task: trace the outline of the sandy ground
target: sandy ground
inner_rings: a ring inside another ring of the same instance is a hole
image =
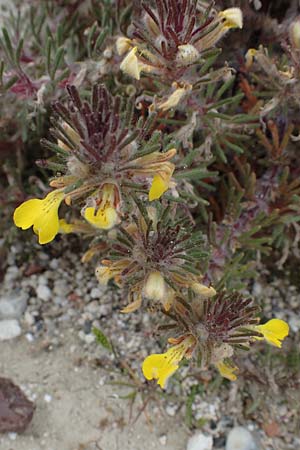
[[[1,376],[11,377],[31,398],[35,398],[36,409],[32,423],[23,435],[8,434],[0,437],[0,450],[144,450],[181,450],[186,448],[187,431],[176,424],[176,419],[163,416],[158,408],[151,418],[153,425],[147,423],[146,415],[142,414],[135,423],[129,423],[129,401],[118,398],[118,395],[125,395],[126,391],[118,386],[102,385],[105,374],[99,368],[93,369],[84,362],[80,365],[80,345],[76,346],[76,337],[68,330],[64,336],[64,345],[51,351],[40,348],[36,343],[30,343],[23,337],[10,341],[0,343],[1,358],[0,367]],[[166,443],[162,442],[165,438],[161,436],[166,436]],[[69,351],[71,345],[73,353]]]

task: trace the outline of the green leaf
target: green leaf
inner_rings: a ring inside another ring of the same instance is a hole
[[[211,171],[211,172],[204,170],[200,168],[192,168],[194,169],[180,171],[176,173],[175,173],[174,177],[177,179],[194,179],[199,180],[205,178],[213,178],[218,176],[218,172],[215,172]]]
[[[7,52],[8,57],[10,58],[11,62],[13,62],[15,61],[15,57],[14,52],[10,38],[8,32],[6,28],[3,28],[2,31],[5,45],[5,49]]]
[[[109,31],[108,29],[104,29],[99,35],[95,43],[93,50],[93,55],[95,55],[98,50],[99,49],[100,49],[103,44],[105,40],[108,35]]]
[[[96,338],[97,343],[101,345],[107,350],[111,352],[113,352],[113,348],[111,343],[110,341],[104,333],[99,329],[95,327],[92,330],[92,332]]]
[[[65,51],[63,46],[61,46],[57,51],[55,55],[55,56],[52,68],[51,69],[51,79],[55,80],[55,75],[60,65],[63,58],[64,54]]]

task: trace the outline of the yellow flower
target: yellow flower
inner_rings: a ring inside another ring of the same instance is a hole
[[[167,284],[162,276],[159,271],[152,271],[149,275],[144,286],[143,293],[146,298],[153,300],[160,301],[163,305],[166,311],[170,310],[174,297],[174,291]]]
[[[252,66],[254,59],[255,55],[257,54],[257,50],[253,48],[250,48],[247,52],[245,56],[245,64],[247,69],[248,69]]]
[[[80,220],[73,220],[75,221],[71,223],[67,223],[65,219],[60,219],[59,222],[59,232],[63,234],[75,233],[92,234],[93,232],[93,228],[88,224]]]
[[[112,228],[116,224],[118,217],[116,210],[112,207],[104,207],[106,208],[96,210],[96,207],[87,207],[84,212],[84,218],[92,225],[98,228],[103,229],[107,229],[105,230]]]
[[[166,111],[177,106],[182,98],[192,89],[192,85],[187,83],[183,86],[181,87],[176,82],[172,84],[172,87],[176,90],[171,94],[167,100],[159,104],[158,105],[158,109],[160,109],[164,111]]]
[[[270,344],[275,346],[281,348],[283,339],[288,336],[289,332],[289,325],[285,321],[278,319],[271,319],[266,323],[262,325],[258,325],[253,327],[264,336],[262,337],[254,337],[259,340],[264,339]]]
[[[144,71],[148,72],[152,71],[152,67],[146,64],[140,62],[136,54],[138,50],[138,47],[134,46],[132,49],[127,55],[122,62],[120,66],[120,69],[125,73],[131,76],[137,80],[140,80],[140,75],[142,71]]]
[[[179,367],[179,363],[187,354],[195,344],[195,340],[192,336],[188,336],[179,343],[169,348],[166,353],[158,354],[153,354],[146,357],[142,365],[142,370],[144,375],[147,380],[158,379],[157,383],[162,387],[160,388],[165,388],[167,382],[170,376],[172,376]]]
[[[140,74],[141,70],[140,68],[138,59],[136,55],[137,49],[137,47],[134,47],[123,60],[120,66],[120,69],[127,74],[138,80],[140,79]]]
[[[161,301],[165,295],[166,293],[166,284],[163,277],[160,273],[159,271],[154,271],[149,274],[149,275],[145,284],[144,289],[144,294],[147,298]]]
[[[103,285],[107,285],[109,281],[113,276],[112,269],[111,271],[110,267],[104,266],[98,266],[95,271],[97,279],[98,279],[99,283]]]
[[[119,283],[121,275],[121,274],[125,268],[126,269],[130,263],[130,260],[126,259],[122,259],[124,260],[117,261],[113,263],[110,262],[112,261],[107,260],[103,260],[101,265],[97,267],[95,272],[98,280],[100,284],[105,285],[107,285],[108,281],[113,278],[114,278],[115,282]]]
[[[119,37],[116,42],[116,47],[118,55],[120,55],[120,56],[129,51],[132,46],[132,42],[130,39],[123,37]]]
[[[176,153],[176,149],[174,148],[164,152],[160,152],[156,151],[148,155],[138,158],[134,160],[134,167],[133,174],[140,175],[146,177],[153,176],[153,179],[149,194],[149,200],[151,201],[160,198],[163,193],[168,189],[169,189],[171,178],[175,169],[175,165],[169,161]]]
[[[172,108],[175,108],[187,93],[189,91],[192,89],[192,86],[188,84],[189,85],[187,85],[183,87],[177,87],[175,91],[171,94],[167,100],[162,103],[158,104],[158,108],[164,110],[162,111],[166,111]]]
[[[199,46],[198,50],[201,52],[215,45],[219,39],[223,37],[229,29],[234,28],[243,28],[243,20],[242,11],[238,8],[230,8],[223,11],[220,11],[212,23],[212,25],[216,25],[211,32],[207,33],[199,42]]]
[[[299,18],[291,24],[289,30],[289,34],[290,40],[292,44],[296,49],[300,49],[300,22]]]
[[[194,282],[191,286],[192,289],[195,293],[204,297],[208,297],[208,298],[212,297],[217,294],[216,293],[215,289],[213,287],[209,287],[200,283]]]
[[[73,224],[67,223],[65,219],[60,219],[59,222],[59,229],[60,233],[69,234],[69,233],[73,233],[74,229],[74,228]]]
[[[101,201],[98,207],[93,206],[87,207],[83,210],[83,215],[86,220],[92,225],[98,228],[109,230],[117,223],[118,219],[118,214],[115,207],[116,199],[116,186],[112,184],[108,183],[104,184],[101,190]]]
[[[39,243],[44,244],[48,243],[54,239],[59,230],[59,226],[58,209],[65,195],[61,190],[54,190],[47,195],[44,199],[31,199],[26,201],[15,210],[13,218],[16,226],[21,228],[24,230],[29,229],[32,225],[34,231],[39,237]]]
[[[222,26],[224,30],[227,30],[231,28],[243,28],[243,17],[240,8],[232,7],[234,8],[229,8],[223,11],[219,12],[218,17],[222,19]]]
[[[222,376],[225,378],[229,379],[231,381],[235,381],[237,378],[236,374],[233,372],[237,372],[239,370],[238,367],[234,366],[223,360],[224,361],[219,362],[215,364],[221,375]]]
[[[160,176],[162,175],[156,174],[153,179],[151,187],[149,193],[149,201],[152,201],[160,198],[169,188],[169,181],[170,181],[169,177],[162,178],[164,177]]]

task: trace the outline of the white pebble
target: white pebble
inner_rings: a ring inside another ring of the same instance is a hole
[[[52,400],[52,396],[48,394],[45,394],[44,396],[44,400],[46,403],[50,403]]]
[[[50,261],[49,266],[52,270],[56,270],[59,266],[59,260],[56,258],[54,258]]]
[[[26,336],[27,341],[31,343],[32,342],[34,341],[34,335],[33,337],[32,333],[26,333],[25,338]]]
[[[52,295],[51,292],[50,288],[46,285],[42,284],[39,284],[36,291],[38,298],[45,302],[50,300]]]
[[[19,294],[13,294],[0,297],[0,319],[19,319],[22,315],[26,309],[27,305],[28,295],[22,292]]]
[[[253,294],[256,296],[261,296],[263,291],[263,287],[261,283],[257,282],[255,282],[253,286]]]
[[[90,297],[94,299],[99,299],[101,295],[101,292],[99,288],[94,288],[96,287],[92,288],[91,292],[90,293]]]
[[[258,450],[257,446],[254,439],[252,435],[246,428],[240,427],[234,427],[230,432],[227,439],[226,446],[226,450]]]
[[[159,437],[159,441],[161,445],[165,446],[167,442],[167,436],[165,435],[163,435]]]
[[[176,413],[177,409],[177,406],[172,404],[168,404],[166,407],[166,412],[169,416],[174,417]]]
[[[187,450],[212,450],[213,448],[213,440],[212,436],[208,436],[201,433],[198,433],[189,439],[187,446]]]
[[[17,437],[17,433],[13,432],[9,432],[11,433],[8,433],[9,439],[15,441]]]
[[[32,326],[35,322],[34,316],[28,311],[26,311],[24,317],[25,321],[27,325]]]
[[[299,331],[300,327],[300,318],[296,316],[292,316],[288,321],[289,325],[293,332],[297,333]]]
[[[88,344],[90,344],[94,342],[96,338],[94,334],[86,334],[84,338],[85,342]]]
[[[17,337],[21,334],[21,328],[18,321],[14,319],[6,319],[8,320],[4,320],[0,321],[0,341],[8,340]]]

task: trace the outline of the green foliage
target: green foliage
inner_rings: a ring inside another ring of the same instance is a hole
[[[37,204],[34,214],[29,214],[25,203],[16,210],[15,224],[23,229],[33,225],[41,243],[49,243],[58,233],[81,232],[91,241],[83,260],[97,258],[96,274],[100,283],[106,285],[112,279],[130,302],[122,311],[128,313],[146,305],[158,314],[162,313],[175,322],[176,337],[169,341],[183,352],[176,364],[184,357],[202,353],[201,368],[212,364],[227,378],[234,380],[236,368],[230,360],[236,343],[246,349],[265,334],[258,324],[257,308],[239,294],[257,274],[257,261],[268,258],[275,250],[281,262],[287,259],[291,248],[297,247],[298,233],[300,188],[297,146],[299,131],[299,96],[300,90],[299,43],[290,29],[281,30],[281,47],[250,49],[250,41],[242,43],[246,53],[237,57],[229,36],[246,39],[249,23],[244,16],[244,31],[242,13],[238,7],[227,10],[216,9],[213,2],[196,2],[192,0],[144,2],[94,0],[90,2],[37,2],[14,11],[6,18],[0,36],[0,91],[4,99],[0,107],[4,125],[0,145],[22,148],[23,156],[18,176],[19,200],[24,199],[23,181],[31,180],[33,162],[38,156],[39,176],[44,182],[52,170],[50,185],[54,190]],[[58,219],[56,212],[63,201],[78,219],[70,223]],[[108,351],[113,351],[112,344],[100,330],[94,329],[97,340]],[[279,320],[276,324],[280,341],[270,341],[276,346],[287,335],[286,328]],[[38,190],[29,182],[28,193]]]

